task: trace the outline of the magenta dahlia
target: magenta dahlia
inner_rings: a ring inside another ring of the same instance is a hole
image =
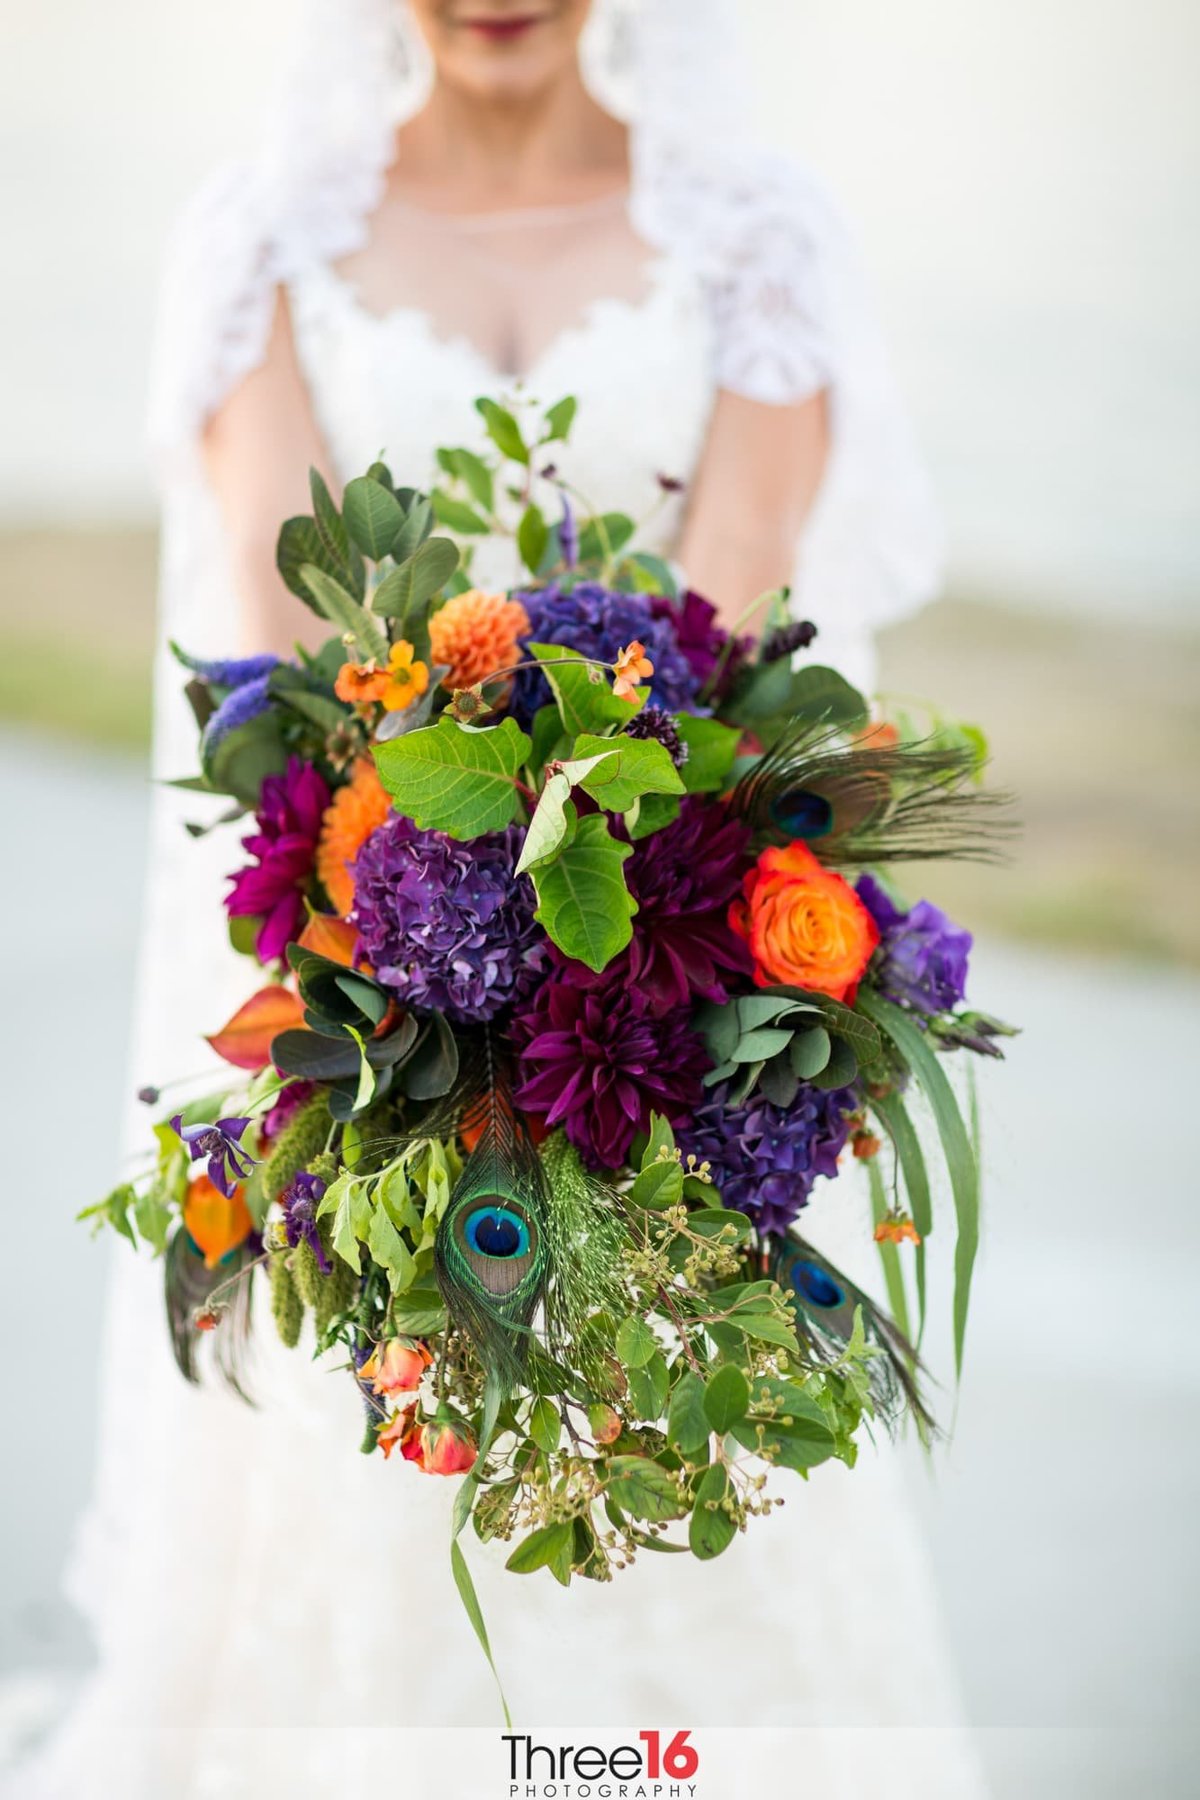
[[[626,866],[628,886],[638,905],[632,942],[627,952],[627,979],[654,1013],[664,1013],[700,998],[722,1001],[726,996],[726,978],[751,975],[753,962],[745,945],[728,926],[728,907],[740,892],[743,876],[751,865],[749,828],[714,801],[700,796],[685,796],[677,819],[660,831],[637,842]]]
[[[311,878],[323,814],[331,799],[328,785],[314,766],[292,755],[283,774],[268,776],[262,782],[256,816],[258,831],[242,839],[243,847],[256,859],[254,864],[229,877],[232,887],[224,902],[230,917],[262,917],[256,940],[256,954],[264,964],[283,956],[304,925],[304,892]]]
[[[635,1134],[648,1129],[651,1112],[659,1112],[675,1125],[689,1118],[703,1098],[701,1077],[710,1065],[703,1043],[691,1029],[687,1007],[655,1015],[625,986],[622,974],[596,985],[584,985],[574,978],[579,965],[563,963],[513,1021],[513,1038],[519,1057],[516,1103],[552,1127],[560,1125],[590,1169],[616,1169],[626,1161]]]

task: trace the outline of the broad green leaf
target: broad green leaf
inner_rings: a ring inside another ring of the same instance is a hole
[[[341,575],[348,579],[352,591],[356,598],[361,599],[365,590],[365,573],[361,557],[351,541],[344,521],[319,471],[311,467],[309,474],[317,530],[330,555],[335,561]]]
[[[377,1204],[373,1210],[366,1242],[374,1261],[387,1271],[390,1289],[394,1293],[400,1293],[413,1284],[417,1268],[411,1253],[382,1204]]]
[[[669,1371],[661,1351],[657,1351],[644,1365],[628,1369],[628,1391],[636,1416],[651,1422],[660,1418],[667,1399],[669,1387]]]
[[[690,1211],[688,1217],[689,1228],[703,1236],[714,1237],[727,1233],[727,1241],[743,1240],[750,1234],[751,1222],[748,1216],[732,1208],[720,1207],[704,1207]]]
[[[618,1359],[629,1370],[646,1366],[658,1350],[658,1342],[653,1332],[643,1319],[631,1315],[623,1321],[616,1331],[615,1348]]]
[[[631,839],[636,841],[662,830],[680,815],[681,800],[675,795],[646,794],[625,815],[625,825]]]
[[[678,1203],[683,1195],[683,1171],[679,1162],[673,1158],[664,1158],[650,1163],[643,1167],[635,1178],[627,1198],[634,1205],[649,1210],[663,1210]]]
[[[565,440],[569,434],[577,409],[577,400],[569,395],[558,401],[548,409],[545,415],[545,423],[544,442]]]
[[[570,799],[571,783],[567,776],[560,771],[547,779],[527,831],[515,872],[520,875],[553,857],[573,833],[578,818]]]
[[[137,1197],[134,1203],[133,1212],[138,1234],[157,1254],[162,1254],[166,1249],[171,1219],[171,1210],[162,1198],[157,1183],[143,1190]]]
[[[539,1396],[533,1403],[527,1428],[530,1435],[542,1450],[551,1455],[557,1451],[562,1434],[562,1420],[559,1408],[549,1396]]]
[[[957,1228],[955,1257],[954,1330],[956,1372],[961,1373],[972,1274],[978,1246],[979,1222],[978,1172],[968,1133],[951,1084],[922,1032],[902,1010],[870,991],[859,994],[858,1006],[880,1027],[912,1070],[933,1111],[948,1168],[955,1205]]]
[[[680,1375],[671,1393],[668,1411],[667,1436],[671,1445],[685,1455],[699,1449],[708,1439],[711,1430],[705,1405],[705,1384],[699,1375],[689,1369]]]
[[[99,1230],[107,1223],[136,1248],[137,1242],[129,1216],[130,1210],[136,1206],[138,1197],[133,1184],[125,1183],[113,1189],[101,1202],[85,1208],[76,1215],[76,1222],[92,1221],[94,1232]]]
[[[704,1405],[708,1423],[713,1431],[722,1437],[747,1413],[750,1402],[749,1384],[743,1372],[733,1364],[724,1364],[711,1375],[705,1387]]]
[[[823,1068],[811,1078],[813,1085],[825,1091],[830,1091],[847,1086],[855,1079],[858,1071],[858,1063],[853,1049],[847,1038],[836,1036],[831,1039],[829,1056]]]
[[[878,1060],[883,1049],[878,1030],[860,1011],[851,1008],[827,995],[806,990],[788,990],[799,1000],[817,1008],[822,1015],[829,1033],[845,1040],[853,1050],[860,1065],[868,1065]]]
[[[619,842],[610,835],[604,815],[593,814],[578,820],[573,842],[561,849],[555,860],[536,869],[533,876],[538,895],[537,917],[555,944],[566,954],[600,973],[632,938],[631,918],[638,908],[625,883],[623,865],[633,846]],[[385,774],[385,785],[396,795]],[[408,810],[398,798],[402,810]]]
[[[789,697],[789,710],[800,717],[825,720],[832,724],[854,729],[867,722],[868,708],[864,696],[833,669],[819,665],[806,665],[794,672]]]
[[[833,1431],[823,1417],[797,1413],[788,1424],[779,1419],[744,1418],[732,1427],[732,1434],[743,1448],[796,1471],[804,1471],[829,1459],[834,1453],[836,1446]]]
[[[562,1521],[555,1524],[538,1528],[520,1542],[507,1559],[506,1568],[515,1573],[529,1573],[551,1565],[565,1553],[570,1556],[574,1545],[573,1521]]]
[[[739,730],[725,725],[714,719],[685,714],[677,717],[677,726],[681,740],[687,745],[689,754],[680,772],[685,789],[689,792],[717,792],[724,786],[733,766],[741,734]]]
[[[579,783],[607,812],[624,812],[643,795],[654,794],[675,795],[684,793],[684,785],[666,748],[656,740],[631,738],[621,735],[611,739],[584,733],[573,746],[573,757],[588,759],[608,753],[579,779]]]
[[[565,731],[574,739],[581,734],[602,734],[606,727],[626,725],[644,705],[645,689],[635,701],[622,701],[612,693],[611,676],[573,651],[562,646],[531,643],[525,649],[541,663],[558,707]]]
[[[394,495],[380,483],[367,477],[358,477],[347,483],[343,498],[343,507],[345,522],[351,536],[365,554],[377,562],[387,555],[404,521],[404,512]]]
[[[269,775],[282,773],[287,766],[288,752],[281,736],[278,716],[267,712],[227,732],[212,749],[202,740],[201,753],[204,770],[215,791],[230,794],[252,810],[258,805],[263,780]]]
[[[432,503],[426,499],[416,499],[409,505],[404,521],[393,542],[390,553],[393,562],[398,565],[408,560],[426,539],[432,529],[434,517]]]
[[[694,1507],[688,1528],[689,1548],[699,1560],[711,1560],[723,1552],[737,1534],[737,1525],[722,1504],[729,1491],[729,1479],[724,1465],[717,1463],[707,1469],[696,1490]]]
[[[505,457],[522,464],[528,464],[529,453],[516,420],[510,412],[489,398],[478,398],[474,404],[483,419],[488,435]]]
[[[606,561],[616,556],[632,538],[636,528],[633,520],[622,513],[611,512],[596,516],[584,522],[580,534],[579,558],[581,562]]]
[[[678,593],[678,585],[669,564],[662,558],[651,553],[636,552],[628,560],[634,570],[634,577],[638,592],[657,593],[674,599]]]
[[[316,566],[334,580],[344,580],[346,573],[339,559],[331,552],[311,516],[301,515],[285,521],[279,532],[276,551],[276,567],[288,589],[320,616],[326,616],[317,605],[302,574],[306,565]]]
[[[651,1522],[666,1521],[680,1516],[685,1509],[676,1481],[669,1472],[647,1457],[632,1455],[622,1455],[610,1459],[608,1465],[608,1491],[624,1512]]]
[[[415,610],[423,608],[442,588],[458,566],[460,559],[458,547],[448,538],[434,536],[422,543],[409,558],[387,574],[372,594],[371,609],[381,616],[402,621]]]
[[[764,1027],[750,1032],[742,1037],[729,1058],[738,1064],[765,1060],[788,1048],[792,1040],[791,1030]]]
[[[536,575],[541,565],[549,540],[549,528],[539,507],[531,502],[525,509],[517,529],[517,544],[520,555],[530,573]]]
[[[831,1041],[828,1033],[823,1027],[818,1027],[797,1031],[792,1037],[790,1047],[790,1063],[793,1073],[802,1080],[809,1081],[826,1069],[831,1058]]]
[[[391,1319],[397,1331],[416,1336],[432,1336],[445,1329],[447,1320],[445,1308],[437,1289],[414,1286],[394,1299],[391,1309]]]
[[[353,635],[362,660],[374,658],[380,662],[386,662],[389,650],[386,634],[339,582],[331,578],[315,565],[305,564],[302,574],[318,610],[337,627],[339,632]]]
[[[361,1274],[361,1262],[358,1238],[354,1225],[355,1194],[356,1183],[349,1179],[340,1191],[335,1213],[332,1237],[332,1248],[357,1274]],[[327,1191],[325,1201],[330,1196]]]
[[[449,474],[463,481],[476,502],[488,512],[492,511],[494,504],[494,481],[492,473],[487,464],[476,453],[464,448],[440,449],[437,454],[439,465]]]
[[[489,522],[469,505],[436,489],[430,497],[434,514],[439,523],[464,535],[487,535],[491,529]]]
[[[441,830],[458,839],[470,839],[510,824],[518,808],[517,776],[530,748],[529,740],[511,718],[494,727],[474,731],[444,717],[439,723],[375,747],[374,753],[381,780],[398,810],[424,829]]]

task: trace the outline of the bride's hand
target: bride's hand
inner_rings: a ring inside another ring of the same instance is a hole
[[[718,394],[698,472],[694,481],[678,556],[689,583],[716,604],[723,622],[731,626],[760,594],[793,581],[798,542],[816,496],[826,464],[829,440],[827,395],[823,392],[795,405],[766,405],[723,390]]]

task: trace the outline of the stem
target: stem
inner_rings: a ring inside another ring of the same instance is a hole
[[[692,1347],[686,1328],[678,1311],[669,1297],[666,1289],[660,1284],[658,1290],[659,1297],[677,1329],[686,1355],[694,1373],[703,1374],[700,1365]]]
[[[791,591],[787,587],[768,590],[758,596],[738,617],[730,628],[726,641],[721,650],[711,676],[698,697],[703,701],[710,698],[733,652],[738,633],[762,607],[778,598],[786,598]]]

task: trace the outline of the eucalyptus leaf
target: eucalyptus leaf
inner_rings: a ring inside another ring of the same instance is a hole
[[[404,513],[395,495],[380,483],[365,476],[353,479],[346,485],[343,501],[345,523],[351,537],[365,555],[377,562],[387,555],[404,521]]]
[[[434,490],[431,496],[432,508],[438,523],[463,535],[487,535],[491,529],[489,522],[467,503],[446,494],[440,490]]]
[[[482,418],[489,436],[504,456],[523,465],[529,462],[529,452],[515,418],[510,412],[491,399],[481,397],[474,403]]]
[[[315,565],[305,564],[302,573],[317,610],[344,634],[352,635],[363,660],[373,658],[382,663],[387,661],[389,650],[387,637],[380,627],[339,581],[332,579]]]

